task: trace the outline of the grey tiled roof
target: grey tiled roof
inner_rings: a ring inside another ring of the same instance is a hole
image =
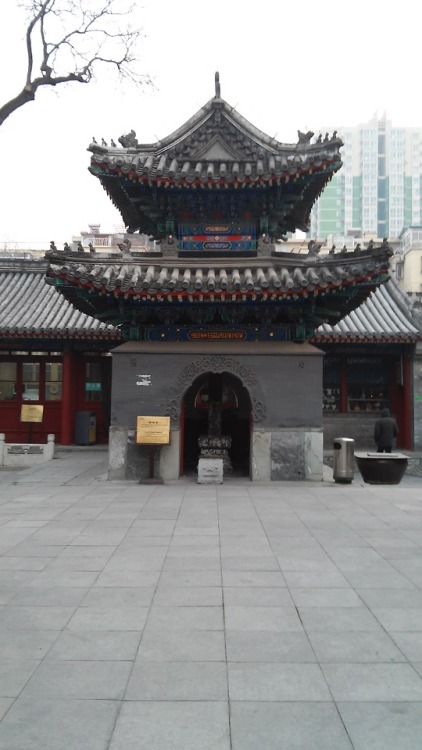
[[[145,232],[156,239],[163,239],[166,234],[165,223],[173,216],[178,222],[183,215],[209,218],[226,215],[228,197],[230,201],[230,217],[238,219],[248,213],[256,218],[268,214],[270,221],[269,230],[273,237],[281,237],[297,228],[307,232],[311,208],[332,176],[342,165],[340,153],[342,142],[336,132],[312,142],[313,132],[299,133],[297,143],[285,144],[262,132],[243,117],[216,92],[216,96],[205,104],[200,110],[175,132],[157,142],[146,144],[138,143],[135,131],[119,138],[119,144],[92,141],[88,149],[92,155],[89,169],[99,180],[120,213],[128,230]]]
[[[46,264],[37,262],[16,264],[15,270],[10,266],[4,270],[0,267],[0,336],[27,337],[31,336],[46,337],[94,339],[119,339],[119,333],[113,326],[107,325],[79,311],[52,287],[47,284],[45,278]]]
[[[391,252],[387,244],[365,251],[325,255],[278,253],[270,257],[218,259],[201,258],[134,258],[120,264],[106,263],[82,254],[78,259],[60,252],[48,254],[49,263],[48,276],[58,278],[71,285],[85,287],[102,294],[126,295],[133,296],[181,294],[194,295],[224,294],[297,295],[321,293],[362,282],[380,283],[388,270],[388,263]]]
[[[35,335],[48,337],[98,339],[120,339],[119,333],[115,328],[79,311],[50,285],[45,282],[46,263],[32,262],[21,262],[12,269],[9,265],[4,271],[0,265],[0,336],[26,337]],[[316,330],[312,343],[383,342],[412,342],[422,339],[422,319],[412,312],[408,297],[397,286],[392,280],[377,288],[362,304],[334,326],[323,324]]]
[[[412,314],[409,298],[398,287],[394,282],[391,280],[376,289],[363,303],[334,326],[323,324],[316,330],[312,343],[344,342],[363,342],[367,341],[392,342],[400,342],[422,340],[422,320],[417,316]]]
[[[297,143],[291,144],[282,143],[264,133],[239,114],[234,107],[221,98],[214,97],[183,125],[173,133],[155,143],[139,144],[134,131],[119,139],[120,145],[91,142],[89,149],[92,153],[91,167],[99,165],[108,171],[125,175],[131,174],[138,179],[170,181],[174,184],[191,184],[197,181],[202,184],[215,183],[222,181],[228,184],[259,181],[284,182],[297,175],[305,172],[336,171],[341,165],[339,150],[343,143],[336,133],[311,143],[313,133],[299,134]]]

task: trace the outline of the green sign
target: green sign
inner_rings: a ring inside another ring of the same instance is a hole
[[[95,382],[87,382],[85,385],[85,390],[88,391],[101,391],[101,383]]]

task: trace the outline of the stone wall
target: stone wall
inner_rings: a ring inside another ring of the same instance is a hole
[[[253,426],[250,475],[253,480],[322,479],[322,352],[309,344],[275,343],[248,343],[210,342],[174,344],[165,343],[129,342],[113,350],[113,366],[109,474],[110,478],[141,477],[145,474],[147,463],[147,448],[135,445],[136,416],[171,416],[171,445],[159,450],[159,470],[163,479],[172,480],[179,478],[179,469],[181,412],[184,395],[198,376],[205,373],[227,372],[236,376],[248,391],[251,403]]]
[[[376,450],[373,435],[375,422],[379,414],[372,413],[364,414],[362,413],[358,415],[350,414],[336,414],[324,415],[323,421],[324,433],[324,450],[332,450],[335,438],[342,437],[354,438],[356,450]]]

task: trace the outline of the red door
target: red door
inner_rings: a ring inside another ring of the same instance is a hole
[[[60,444],[62,440],[63,357],[40,353],[32,354],[0,357],[0,431],[6,434],[6,442],[47,442],[48,433],[54,434],[56,444]],[[66,421],[73,440],[77,411],[88,411],[95,414],[96,422],[96,430],[95,443],[107,443],[110,417],[111,383],[111,357],[98,355],[86,356],[72,352],[70,398]],[[41,422],[29,422],[23,421],[27,416],[22,406],[35,406],[43,409],[31,410],[31,420],[35,412],[42,413]]]
[[[0,431],[5,433],[7,442],[46,442],[48,433],[54,433],[58,443],[60,439],[60,426],[62,383],[62,364],[61,357],[53,356],[47,355],[25,355],[0,358]],[[36,409],[21,408],[30,406],[41,407]],[[31,421],[36,419],[41,421]]]

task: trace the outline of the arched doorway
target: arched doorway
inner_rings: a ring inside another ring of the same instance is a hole
[[[200,436],[209,434],[210,404],[217,404],[220,409],[221,419],[221,434],[232,438],[229,452],[233,476],[250,476],[250,450],[252,415],[251,401],[248,391],[243,385],[240,379],[228,372],[216,373],[207,372],[201,375],[196,379],[185,394],[182,405],[182,428],[181,475],[196,474],[200,450],[198,443]]]

